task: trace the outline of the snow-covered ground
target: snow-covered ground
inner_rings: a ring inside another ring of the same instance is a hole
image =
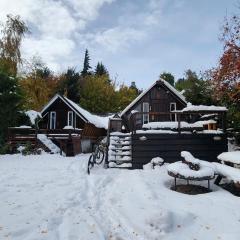
[[[86,166],[89,155],[79,155],[73,158],[62,157],[58,155],[51,155],[45,154],[40,156],[32,156],[10,155],[0,156],[0,239],[27,240],[95,240],[113,240],[152,239],[205,240],[209,239],[214,240],[238,240],[240,235],[240,199],[212,184],[213,192],[206,194],[191,196],[171,191],[169,188],[173,180],[167,175],[166,166],[153,170],[140,170],[106,169],[94,168],[90,176],[86,175]]]

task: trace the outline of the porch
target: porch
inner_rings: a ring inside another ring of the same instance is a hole
[[[58,146],[61,154],[65,153],[67,157],[68,156],[73,156],[81,152],[81,141],[82,129],[36,129],[28,127],[8,127],[8,137],[7,141],[10,146],[12,151],[16,151],[18,146],[23,145],[29,144],[34,147],[44,148],[43,149],[48,152],[52,152],[51,149],[38,137],[41,135],[45,136],[47,139],[51,140],[54,144]]]
[[[130,167],[130,162],[133,169],[142,167],[156,157],[160,157],[169,163],[175,162],[181,160],[180,151],[190,151],[195,156],[200,159],[204,159],[211,162],[216,161],[219,154],[228,150],[226,128],[226,111],[211,111],[186,112],[176,112],[178,111],[168,113],[156,112],[136,112],[132,113],[128,121],[130,132],[125,132],[126,136],[129,135],[128,138],[129,145],[127,149],[122,148],[123,142],[122,142],[124,131],[122,128],[122,119],[115,119],[110,121],[109,146],[109,161],[117,164],[109,164],[116,167],[119,165]],[[169,119],[173,119],[176,121],[169,121]]]

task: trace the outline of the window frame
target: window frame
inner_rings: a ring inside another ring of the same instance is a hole
[[[71,126],[74,127],[74,112],[72,111],[68,111],[67,124],[67,126]],[[71,120],[72,124],[70,124],[70,121]],[[70,114],[71,115],[71,119],[70,118]]]
[[[144,102],[142,103],[143,111],[144,112],[148,112],[148,114],[146,113],[143,114],[142,118],[143,124],[148,123],[149,123],[149,116],[150,106],[149,102]],[[147,106],[147,109],[144,108]]]
[[[176,102],[170,102],[170,107],[169,105],[170,109],[170,112],[178,110],[177,109]],[[170,114],[170,120],[173,121],[177,121],[177,114],[176,113],[174,114]],[[174,106],[174,110],[172,110],[172,104]]]
[[[51,111],[50,114],[50,129],[56,129],[56,111]]]

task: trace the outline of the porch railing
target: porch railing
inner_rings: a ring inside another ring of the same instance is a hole
[[[37,135],[40,134],[44,134],[48,136],[46,137],[53,138],[62,138],[60,137],[70,138],[74,136],[81,136],[82,130],[80,129],[41,129],[27,128],[9,127],[8,130],[8,141],[17,141],[15,140],[22,141],[26,141],[24,140],[33,141],[37,141]]]
[[[144,124],[143,120],[144,116],[149,116],[147,117],[148,121],[146,122],[165,122],[174,121],[178,123],[177,125],[177,129],[178,133],[181,133],[182,131],[186,131],[186,129],[182,128],[181,123],[182,121],[190,123],[193,123],[197,121],[204,121],[204,120],[200,118],[204,115],[209,114],[214,114],[216,117],[219,130],[220,128],[225,134],[226,130],[226,124],[227,126],[226,117],[226,112],[207,111],[187,112],[181,112],[176,111],[172,112],[136,112],[132,113],[129,120],[130,126],[130,131],[136,134],[136,130],[142,129],[143,124]],[[194,130],[194,128],[191,129]]]

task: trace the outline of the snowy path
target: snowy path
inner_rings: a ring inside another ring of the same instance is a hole
[[[195,196],[191,196],[178,193],[168,190],[172,180],[167,176],[165,166],[158,170],[136,170],[132,171],[116,169],[105,170],[101,168],[94,169],[90,176],[86,175],[86,167],[88,155],[80,155],[74,158],[69,158],[48,154],[40,156],[31,156],[25,157],[18,155],[11,155],[0,156],[0,239],[27,240],[76,240],[97,240],[106,239],[121,240],[180,239],[185,240],[192,239],[217,239],[238,240],[240,233],[240,199],[215,186],[212,193]]]

